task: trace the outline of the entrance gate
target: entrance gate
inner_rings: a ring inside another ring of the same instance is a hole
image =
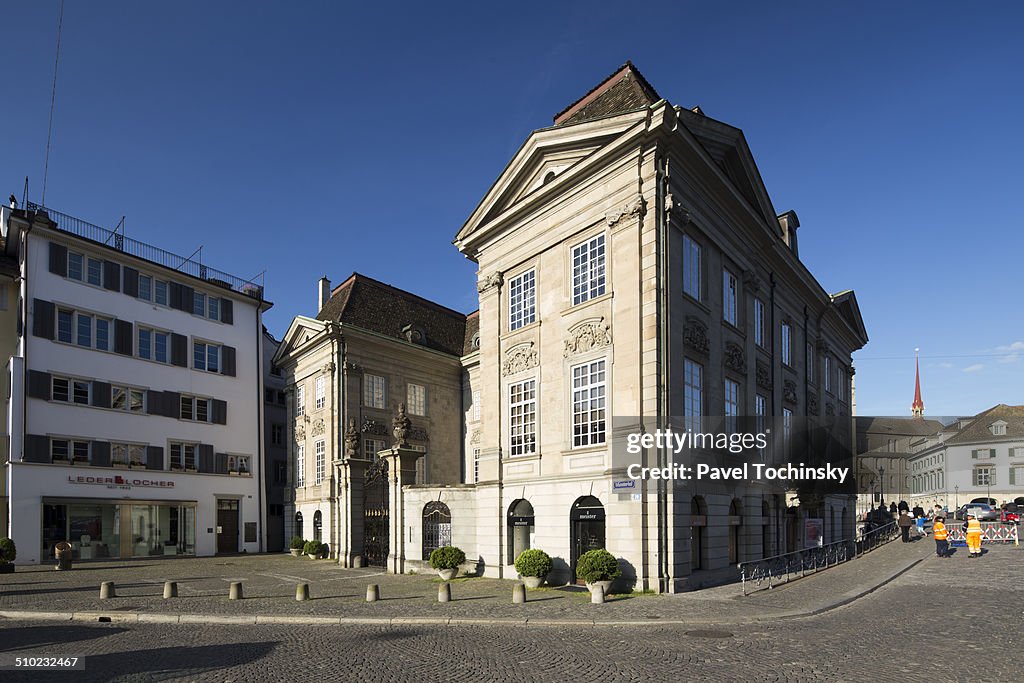
[[[377,459],[367,471],[363,485],[363,557],[365,565],[385,567],[389,551],[389,511],[388,488],[388,467],[386,459]]]

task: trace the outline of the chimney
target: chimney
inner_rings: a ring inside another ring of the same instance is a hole
[[[318,280],[318,301],[317,312],[319,313],[325,304],[330,299],[331,293],[331,281],[325,276]]]
[[[799,221],[795,212],[791,210],[782,214],[777,217],[780,226],[782,230],[782,235],[783,239],[795,257],[799,258],[798,242],[797,237],[797,230],[799,226]]]

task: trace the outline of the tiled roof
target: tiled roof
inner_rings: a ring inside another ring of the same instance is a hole
[[[942,422],[920,418],[882,417],[856,417],[856,429],[858,433],[883,434],[895,436],[928,436],[936,434],[945,428]]]
[[[413,294],[354,272],[348,279],[336,288],[317,316],[318,320],[329,320],[357,327],[398,339],[407,340],[407,327],[422,333],[422,341],[417,342],[426,347],[456,356],[464,355],[467,322],[465,315]]]
[[[468,354],[473,352],[479,350],[479,341],[477,337],[479,333],[479,310],[469,313],[466,319],[466,325],[464,345],[464,354]]]
[[[555,115],[553,122],[557,125],[575,124],[611,115],[634,110],[651,105],[661,99],[653,88],[634,65],[629,61],[603,80],[586,94]]]
[[[1004,404],[999,404],[979,414],[945,442],[948,445],[966,444],[1003,441],[1015,439],[1024,439],[1024,406],[1011,406]],[[1000,420],[1007,422],[1005,435],[994,435],[990,429],[990,425]]]

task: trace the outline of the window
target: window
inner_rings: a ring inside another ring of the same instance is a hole
[[[153,281],[150,276],[140,274],[138,278],[138,298],[149,301],[152,300],[152,287]]]
[[[83,441],[75,440],[71,442],[72,448],[72,455],[75,462],[89,462],[90,458],[90,447],[91,445],[89,441]]]
[[[102,262],[92,258],[87,258],[87,279],[88,283],[97,286],[102,286]]]
[[[535,270],[530,270],[510,280],[509,288],[510,314],[509,330],[515,330],[533,323],[536,319],[535,278]]]
[[[754,298],[754,336],[755,344],[762,348],[767,348],[766,339],[766,325],[765,306],[762,300]]]
[[[481,449],[475,448],[473,451],[473,483],[478,483],[480,480],[480,459]],[[1024,479],[1022,479],[1022,483],[1024,483]],[[1024,470],[1024,468],[1020,469]]]
[[[824,386],[825,390],[831,392],[832,388],[832,365],[830,356],[826,355],[824,357]]]
[[[996,436],[1002,436],[1006,435],[1006,423],[1001,421],[991,424],[991,433]]]
[[[75,280],[82,281],[84,277],[84,258],[82,254],[69,251],[68,254],[68,277]]]
[[[385,441],[377,439],[366,439],[364,442],[364,450],[363,457],[369,460],[377,460],[379,452],[387,448],[387,445]]]
[[[203,370],[215,373],[219,372],[220,346],[203,342],[193,342],[194,356],[194,368],[198,370]]]
[[[839,400],[844,401],[846,400],[846,388],[847,382],[845,370],[837,364],[836,373],[836,390]]]
[[[210,414],[210,403],[209,399],[183,395],[180,398],[180,419],[202,422],[208,422]]]
[[[208,297],[208,304],[207,317],[210,319],[219,321],[220,317],[220,299],[215,297]]]
[[[63,439],[51,439],[50,444],[50,453],[52,461],[66,461],[69,459],[70,447],[70,441]]]
[[[241,475],[251,475],[250,462],[250,456],[246,455],[230,456],[228,466],[229,472],[236,472]],[[232,464],[232,458],[234,461]]]
[[[739,413],[739,406],[740,402],[739,395],[739,383],[726,378],[725,383],[725,400],[724,405],[725,427],[726,433],[732,434],[737,431],[737,421]]]
[[[112,466],[144,465],[146,462],[146,447],[142,445],[122,443],[111,443],[111,462]]]
[[[305,472],[304,474],[305,464],[304,457],[305,445],[300,443],[296,445],[296,449],[295,466],[296,470],[295,475],[295,483],[296,487],[303,487],[305,484]]]
[[[606,415],[605,405],[606,395],[606,361],[602,359],[581,365],[572,368],[573,392],[573,447],[581,447],[601,444],[605,443]]]
[[[284,426],[280,424],[273,424],[271,428],[271,441],[272,445],[282,445],[284,437]]]
[[[198,447],[195,443],[171,442],[169,451],[170,453],[170,465],[172,469],[181,469],[196,470],[196,455]]]
[[[59,401],[66,402],[70,401],[70,380],[64,378],[52,377],[51,398],[54,401]]]
[[[305,415],[305,407],[304,386],[297,386],[295,390],[295,414],[297,418]]]
[[[815,371],[814,352],[813,345],[809,342],[806,343],[806,353],[805,360],[806,366],[805,370],[808,382],[815,382]]]
[[[512,456],[526,455],[535,453],[536,409],[536,400],[535,379],[530,379],[510,385],[510,452]]]
[[[994,486],[996,482],[995,471],[995,467],[976,467],[973,471],[973,486]]]
[[[60,461],[89,462],[91,454],[91,445],[89,441],[83,440],[62,439],[51,439],[50,446],[51,459],[54,461]]]
[[[154,302],[158,304],[166,306],[168,303],[168,283],[165,281],[158,281],[154,281]]]
[[[368,374],[364,376],[364,405],[368,407],[383,409],[386,407],[386,383],[384,377]]]
[[[51,383],[51,400],[56,401],[74,403],[82,405],[90,405],[90,382],[82,380],[76,380],[60,377],[53,377]]]
[[[474,421],[480,421],[481,413],[481,407],[480,403],[481,399],[481,391],[474,391],[472,394],[472,412]]]
[[[756,419],[755,429],[757,433],[762,434],[766,433],[767,399],[765,396],[759,394],[755,396],[755,421]],[[765,449],[760,448],[758,449],[763,461],[765,453]]]
[[[1024,485],[1024,466],[1014,466],[1009,469],[1009,484],[1019,486]],[[941,478],[940,480],[940,487],[941,485]]]
[[[66,343],[72,343],[73,339],[73,335],[74,315],[73,311],[65,309],[59,309],[57,321],[57,337],[58,341]]]
[[[689,236],[684,236],[683,241],[683,291],[698,301],[701,300],[701,246]]]
[[[325,468],[325,440],[319,440],[315,442],[315,481],[314,483],[318,485],[323,483]]]
[[[76,317],[77,321],[76,330],[77,328],[77,337],[76,342],[79,346],[92,347],[93,320],[92,316],[79,313]]]
[[[407,385],[407,406],[410,414],[421,416],[426,415],[426,407],[425,388],[424,386],[411,383]]]
[[[315,385],[315,406],[317,410],[323,409],[325,406],[325,377],[320,376],[316,378]]]
[[[573,248],[572,254],[573,272],[573,305],[579,304],[605,294],[605,236],[602,234]]]
[[[107,319],[97,317],[95,322],[96,342],[95,348],[106,351],[110,350],[110,329],[111,321]]]
[[[200,292],[193,292],[193,308],[192,313],[196,315],[205,316],[206,314],[206,295]]]
[[[792,435],[793,411],[788,408],[783,408],[783,440],[786,451],[785,457],[789,457],[792,446]]]
[[[738,283],[736,277],[729,270],[723,270],[723,319],[727,322],[735,326],[738,321],[738,308],[737,304],[738,288]]]
[[[106,351],[110,350],[110,332],[111,320],[89,314],[66,309],[58,309],[57,316],[57,340],[66,343]]]
[[[684,414],[687,418],[686,423],[688,431],[700,431],[700,418],[702,414],[702,365],[686,358],[684,364]]]
[[[145,393],[143,390],[122,386],[111,386],[111,408],[118,410],[125,410],[139,413],[144,412],[144,402]]]
[[[168,363],[169,333],[139,326],[137,335],[138,349],[138,356],[143,359],[152,360],[163,363]]]
[[[781,326],[781,360],[784,365],[792,367],[792,329],[789,323],[784,322]]]

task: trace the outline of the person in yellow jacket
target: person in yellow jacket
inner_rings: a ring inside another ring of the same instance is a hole
[[[936,545],[936,553],[938,557],[944,558],[948,557],[948,531],[944,524],[944,517],[940,516],[935,516],[932,532]]]
[[[966,542],[969,552],[969,557],[981,557],[981,542],[982,530],[981,525],[977,518],[973,515],[967,515],[966,530]]]

